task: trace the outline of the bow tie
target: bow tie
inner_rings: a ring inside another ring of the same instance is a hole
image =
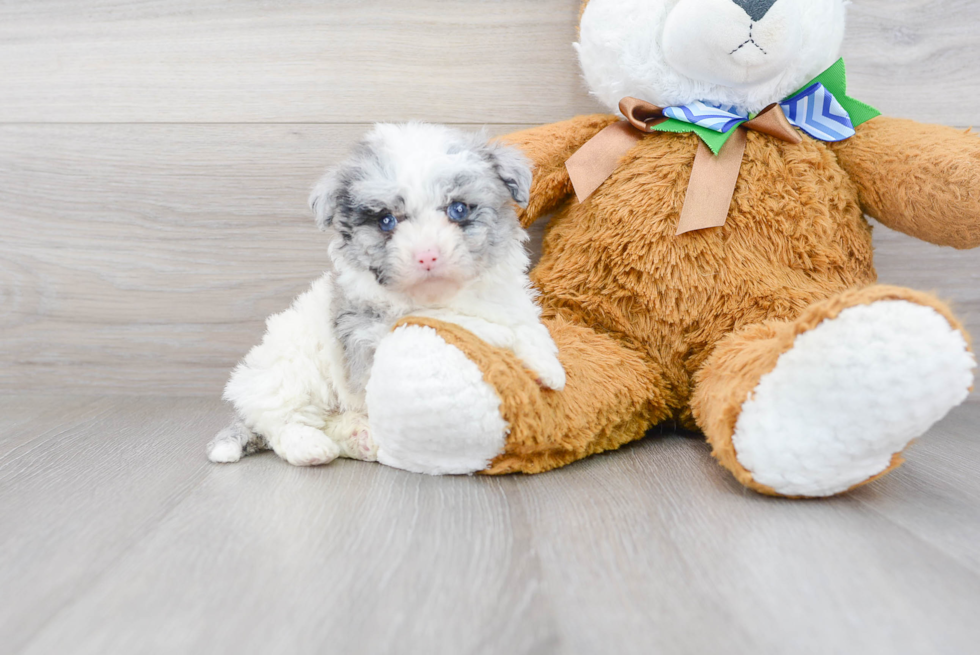
[[[827,142],[842,141],[855,135],[855,129],[849,114],[829,90],[821,82],[815,82],[802,91],[778,104],[789,124],[799,129],[815,139]],[[663,109],[663,116],[725,134],[750,121],[751,116],[731,106],[717,105],[697,101],[689,104]]]
[[[820,141],[840,141],[854,136],[856,126],[878,115],[877,110],[846,95],[846,75],[843,60],[839,61],[786,100],[771,105],[754,117],[744,114],[734,107],[699,102],[664,108],[633,98],[624,98],[619,107],[627,121],[610,125],[588,142],[565,163],[579,201],[584,202],[617,169],[620,158],[644,135],[652,132],[697,133],[700,141],[677,231],[678,235],[691,231],[725,225],[737,181],[746,144],[746,131],[753,130],[792,144],[803,142],[798,130]]]

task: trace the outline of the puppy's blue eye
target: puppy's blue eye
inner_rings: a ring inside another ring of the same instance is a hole
[[[454,202],[447,207],[447,214],[450,219],[455,222],[459,222],[464,220],[470,215],[470,207],[462,202]]]
[[[379,228],[384,232],[391,232],[396,228],[398,224],[398,219],[393,215],[389,214],[382,217],[379,221]]]

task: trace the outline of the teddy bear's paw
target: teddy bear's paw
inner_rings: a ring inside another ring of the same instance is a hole
[[[951,327],[947,320],[932,308],[905,301],[880,301],[850,308],[796,338],[793,348],[781,355],[775,368],[761,379],[742,407],[732,439],[739,461],[757,481],[786,496],[826,496],[840,493],[885,471],[899,452],[967,398],[976,363],[961,332]]]
[[[426,474],[468,474],[486,469],[492,459],[503,451],[508,426],[500,414],[500,400],[493,388],[485,382],[481,370],[457,348],[446,343],[433,328],[410,325],[398,328],[384,339],[377,349],[371,378],[367,386],[367,403],[372,435],[378,447],[378,461],[389,466]]]
[[[332,462],[340,455],[340,449],[338,445],[320,430],[309,426],[295,424],[291,424],[282,429],[274,449],[278,455],[292,465],[301,467],[322,465]]]

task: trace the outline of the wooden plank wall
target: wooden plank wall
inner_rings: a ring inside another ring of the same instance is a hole
[[[417,119],[487,127],[494,135],[599,109],[583,90],[572,51],[579,0],[282,0],[277,2],[206,0],[9,0],[0,4],[0,391],[217,395],[232,364],[260,337],[264,316],[281,309],[324,268],[326,238],[315,231],[305,206],[307,189],[372,121]],[[973,0],[855,0],[846,50],[854,94],[890,114],[959,126],[980,125],[979,4]],[[980,252],[957,253],[881,230],[877,234],[881,280],[932,290],[955,302],[968,324],[980,334]]]

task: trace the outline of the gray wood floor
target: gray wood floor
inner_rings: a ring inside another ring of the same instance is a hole
[[[655,434],[636,445],[542,476],[429,478],[365,463],[341,462],[315,470],[292,469],[271,455],[254,456],[235,466],[210,466],[203,456],[203,444],[228,418],[219,402],[200,398],[124,398],[9,396],[0,400],[0,650],[4,653],[721,653],[975,653],[980,631],[980,403],[961,407],[913,447],[909,464],[894,475],[846,497],[816,502],[774,501],[745,492],[713,463],[701,439]]]

